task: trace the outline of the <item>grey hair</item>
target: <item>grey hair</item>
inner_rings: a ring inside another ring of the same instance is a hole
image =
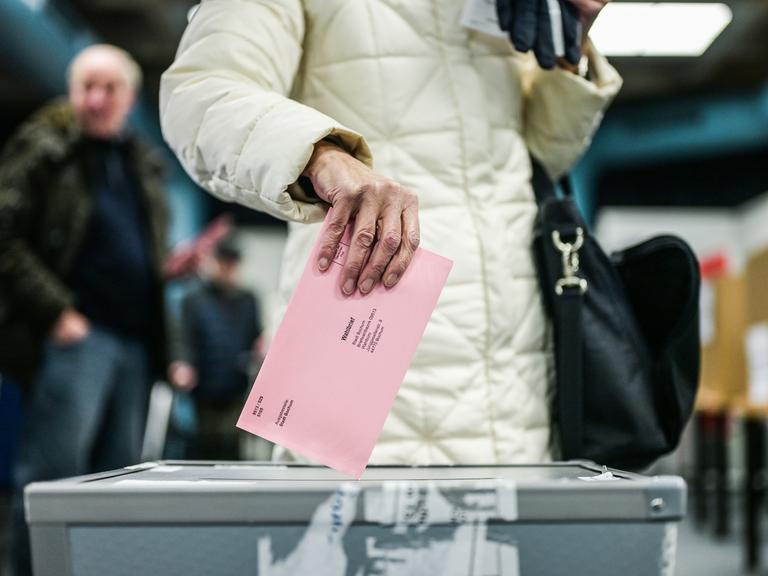
[[[137,93],[141,88],[143,76],[140,66],[132,56],[125,50],[116,46],[108,44],[93,44],[81,50],[69,64],[67,70],[67,83],[71,88],[71,84],[74,70],[78,63],[85,57],[90,54],[97,52],[107,52],[116,56],[122,61],[127,80],[130,87]]]

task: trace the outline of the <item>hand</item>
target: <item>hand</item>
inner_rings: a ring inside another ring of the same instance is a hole
[[[265,351],[266,347],[263,336],[260,336],[253,341],[251,349],[251,355],[253,359],[258,360],[263,360],[265,357]]]
[[[315,145],[315,150],[303,174],[310,179],[317,195],[334,207],[332,219],[321,241],[318,265],[322,272],[328,269],[347,225],[354,220],[350,250],[341,275],[342,292],[350,296],[357,286],[362,294],[368,294],[382,278],[385,287],[390,288],[397,283],[410,263],[419,242],[418,201],[416,194],[398,184],[376,173],[342,149],[330,143],[321,141]]]
[[[189,363],[182,361],[176,361],[171,363],[168,369],[168,378],[173,387],[182,391],[190,391],[196,387],[197,383],[197,374],[195,368]]]
[[[607,5],[610,0],[569,0],[576,8],[578,12],[582,27],[582,44],[586,42],[589,30],[594,23],[601,10]]]
[[[233,226],[232,216],[224,214],[212,221],[192,242],[174,249],[166,259],[163,265],[163,277],[167,280],[173,280],[182,279],[197,274],[202,264],[213,250],[216,244],[228,234]]]
[[[85,339],[90,331],[90,324],[87,318],[72,308],[66,308],[59,316],[51,331],[51,337],[56,344],[63,346],[75,344]]]
[[[197,273],[203,261],[204,257],[198,250],[190,246],[176,249],[169,255],[163,265],[163,278],[166,280],[177,280],[186,278],[192,276]]]

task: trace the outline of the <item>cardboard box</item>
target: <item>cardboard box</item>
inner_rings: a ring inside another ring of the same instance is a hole
[[[749,324],[768,322],[768,247],[765,250],[755,253],[748,259],[746,271],[747,318]]]
[[[742,404],[746,395],[747,381],[746,363],[744,347],[744,337],[746,322],[746,285],[745,278],[741,276],[727,276],[706,281],[702,288],[702,367],[699,391],[696,402],[696,410],[706,412],[717,412],[732,408],[738,404]]]
[[[747,413],[768,416],[768,248],[751,255],[747,262],[745,280],[745,310],[746,322],[744,342],[746,372],[746,383],[740,399]]]

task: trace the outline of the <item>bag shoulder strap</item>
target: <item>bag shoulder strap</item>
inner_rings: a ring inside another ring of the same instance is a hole
[[[554,199],[558,197],[555,185],[554,184],[540,162],[533,156],[529,154],[532,170],[532,177],[531,181],[537,203],[540,207],[547,199]],[[559,184],[565,196],[572,197],[573,193],[570,179],[567,174],[560,180]]]
[[[583,421],[584,408],[583,395],[582,335],[583,331],[583,296],[578,289],[571,288],[565,290],[560,297],[560,311],[555,320],[555,348],[556,354],[558,422],[561,433],[561,445],[563,458],[570,459],[582,457]]]
[[[557,413],[561,444],[562,456],[566,459],[580,458],[583,454],[583,378],[582,352],[583,344],[583,314],[584,296],[580,287],[564,287],[561,293],[554,296],[557,300],[553,309],[553,322],[555,334],[555,357],[557,392]],[[558,196],[554,185],[541,164],[531,156],[533,190],[540,209],[545,202],[556,200]],[[566,196],[572,196],[572,191],[567,175],[560,183]],[[546,250],[557,250],[552,238],[547,237],[541,239]],[[555,285],[542,286],[542,290],[551,290],[555,293]],[[567,231],[561,230],[561,235]]]

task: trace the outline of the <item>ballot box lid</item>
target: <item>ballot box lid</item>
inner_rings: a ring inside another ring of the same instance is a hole
[[[317,507],[335,494],[358,493],[355,521],[387,523],[427,521],[431,523],[450,523],[482,509],[493,519],[510,522],[669,521],[681,519],[685,512],[686,484],[677,476],[646,476],[609,469],[590,462],[577,461],[539,465],[461,466],[369,466],[360,480],[354,480],[326,467],[258,462],[155,461],[104,473],[28,485],[25,491],[26,513],[29,524],[123,523],[144,524],[171,523],[303,523],[311,521]]]

